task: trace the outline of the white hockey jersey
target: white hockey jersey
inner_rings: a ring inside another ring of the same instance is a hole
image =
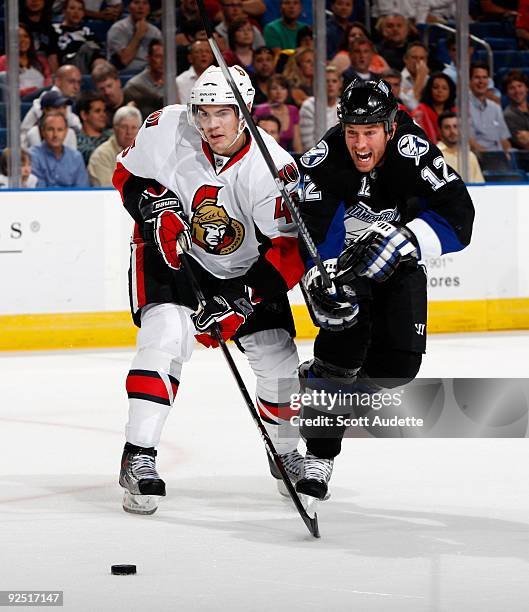
[[[206,269],[219,278],[231,278],[243,275],[259,257],[259,240],[256,229],[276,245],[286,238],[291,245],[297,234],[296,227],[260,152],[252,138],[232,159],[215,156],[196,130],[188,124],[185,105],[173,105],[151,114],[145,121],[132,146],[118,155],[118,172],[121,164],[127,171],[136,176],[153,179],[178,194],[192,230],[193,246],[189,253]],[[264,140],[289,192],[296,191],[299,175],[294,160],[272,137],[260,130]],[[280,262],[281,244],[275,252],[273,264],[278,269],[288,261]]]

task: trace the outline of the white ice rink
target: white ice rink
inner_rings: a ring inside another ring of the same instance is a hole
[[[528,439],[346,439],[332,479],[332,498],[319,507],[320,540],[313,540],[290,504],[279,497],[269,473],[263,445],[219,351],[197,350],[185,369],[177,401],[165,428],[158,458],[159,469],[169,491],[155,516],[140,517],[123,513],[117,480],[127,409],[124,382],[133,351],[76,351],[56,353],[0,354],[0,426],[2,445],[0,468],[0,590],[62,590],[67,611],[310,611],[525,611],[529,609],[529,449]],[[529,334],[503,334],[432,336],[421,376],[527,377],[529,362]],[[110,564],[136,563],[137,576],[111,576]],[[231,349],[253,392],[252,379],[243,357]],[[310,357],[311,343],[300,343],[301,358]]]

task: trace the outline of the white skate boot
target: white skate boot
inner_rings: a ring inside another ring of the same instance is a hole
[[[304,459],[297,449],[284,454],[281,454],[280,457],[291,481],[295,485],[301,475]],[[280,494],[286,497],[290,497],[285,484],[283,481],[278,469],[274,462],[269,457],[269,462],[271,474],[277,480],[277,487]]]

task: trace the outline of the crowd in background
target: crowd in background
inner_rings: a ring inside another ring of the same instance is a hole
[[[110,187],[116,154],[132,143],[145,117],[163,106],[164,66],[160,0],[20,0],[19,31],[20,94],[24,113],[21,129],[23,187]],[[408,113],[440,147],[450,164],[457,168],[458,129],[456,112],[457,72],[454,35],[446,37],[427,47],[424,43],[424,23],[454,23],[456,0],[373,0],[370,31],[365,26],[363,0],[327,0],[327,120],[328,128],[337,122],[336,105],[343,88],[354,79],[384,78],[391,86],[402,110]],[[322,134],[314,134],[315,101],[313,96],[314,46],[312,31],[312,0],[205,0],[208,14],[215,26],[215,36],[228,65],[241,65],[250,73],[256,92],[253,114],[256,122],[286,149],[298,155],[312,146]],[[500,83],[471,43],[470,94],[471,139],[470,182],[484,182],[479,163],[487,172],[511,167],[513,152],[529,151],[529,63],[505,69]],[[195,0],[177,0],[176,23],[177,67],[177,103],[186,103],[195,81],[208,66],[215,63]],[[529,0],[478,0],[470,3],[472,21],[499,25],[513,54],[529,50]],[[8,156],[5,150],[0,160],[0,186],[7,186]],[[7,57],[0,56],[0,87],[5,91]]]

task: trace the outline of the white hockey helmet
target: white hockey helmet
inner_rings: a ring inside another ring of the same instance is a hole
[[[192,89],[187,107],[188,122],[191,126],[196,128],[205,140],[204,134],[197,120],[198,105],[232,105],[236,107],[239,118],[238,137],[246,127],[246,123],[240,109],[232,89],[225,78],[220,67],[210,66],[200,76]],[[244,69],[237,65],[228,69],[248,109],[251,110],[255,93],[255,90],[247,73]]]

